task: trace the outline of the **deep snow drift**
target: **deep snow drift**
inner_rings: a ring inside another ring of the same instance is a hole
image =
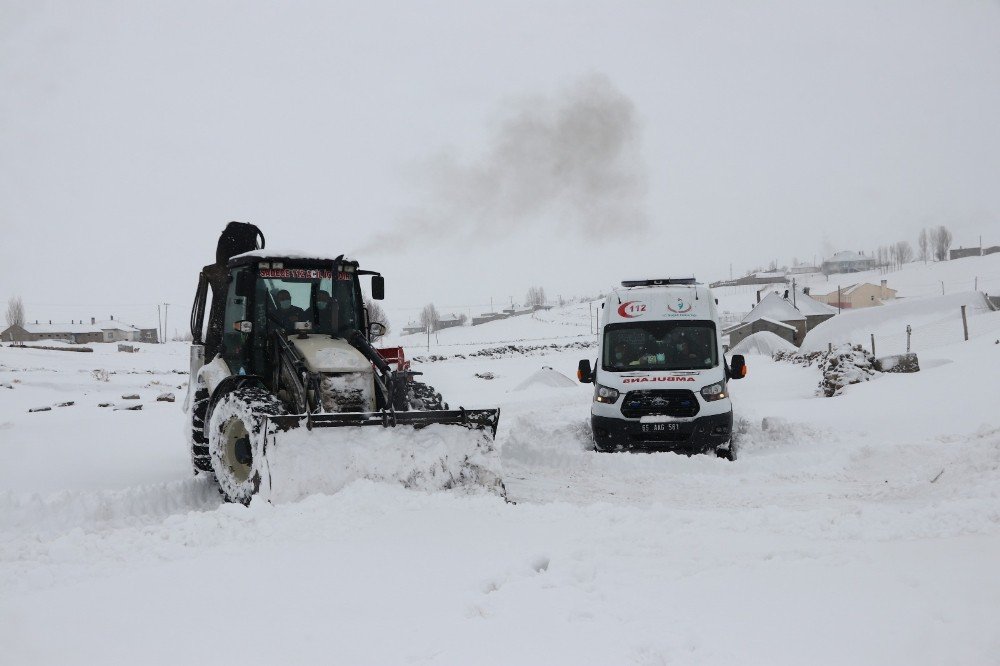
[[[589,409],[593,386],[530,379],[574,376],[578,359],[593,358],[594,349],[552,347],[548,351],[471,356],[472,351],[536,337],[560,343],[589,340],[586,303],[503,326],[456,330],[454,345],[430,348],[448,359],[414,365],[454,406],[502,408],[497,443],[510,504],[495,496],[424,492],[348,478],[339,492],[280,504],[223,505],[207,479],[191,477],[180,404],[154,401],[164,390],[182,391],[187,355],[183,345],[144,346],[137,354],[119,354],[101,344],[93,355],[0,348],[0,398],[0,637],[5,663],[385,663],[886,664],[996,663],[1000,645],[995,619],[1000,608],[1000,416],[995,406],[1000,347],[989,334],[920,349],[921,373],[877,376],[830,399],[815,395],[820,369],[750,356],[748,378],[729,385],[737,409],[738,461],[664,454],[597,454],[589,449]],[[114,411],[97,405],[123,403],[127,393],[139,393],[142,411]]]

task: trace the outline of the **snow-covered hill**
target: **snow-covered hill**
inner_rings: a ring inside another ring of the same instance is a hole
[[[995,407],[1000,348],[991,335],[942,340],[922,354],[919,374],[878,376],[831,399],[817,396],[819,369],[750,356],[748,379],[730,384],[739,426],[739,460],[657,454],[597,454],[589,448],[589,410],[593,387],[572,382],[578,359],[594,357],[590,309],[580,304],[490,324],[440,331],[427,352],[425,336],[398,336],[415,367],[454,406],[500,406],[498,445],[511,504],[489,495],[428,494],[361,480],[336,493],[285,504],[224,505],[207,479],[191,477],[181,407],[187,362],[185,345],[144,346],[133,355],[99,344],[91,354],[0,348],[0,647],[5,664],[175,663],[524,664],[888,664],[992,663],[999,651],[1000,580],[994,574],[1000,550],[1000,414]],[[142,411],[113,411],[129,393],[139,393]],[[164,391],[174,391],[179,402],[155,402]]]
[[[972,291],[978,291],[995,296],[1000,295],[1000,253],[979,257],[972,257],[942,262],[916,262],[905,264],[901,269],[893,271],[876,270],[857,273],[825,275],[819,274],[794,275],[797,288],[808,287],[814,296],[835,292],[839,286],[845,288],[856,283],[869,283],[877,285],[885,279],[888,287],[897,290],[897,297],[903,299],[919,298]],[[720,303],[720,311],[731,313],[737,319],[751,310],[756,302],[756,293],[762,286],[742,285],[730,287],[721,287],[713,290]],[[772,289],[787,289],[791,285],[776,285]]]

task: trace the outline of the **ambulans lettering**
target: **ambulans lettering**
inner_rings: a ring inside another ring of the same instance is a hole
[[[664,377],[627,377],[622,379],[622,383],[626,384],[631,383],[658,382],[694,382],[696,377],[688,376],[666,376]]]
[[[638,301],[626,301],[619,306],[618,313],[621,317],[630,318],[639,317],[646,313],[647,309],[646,304]]]

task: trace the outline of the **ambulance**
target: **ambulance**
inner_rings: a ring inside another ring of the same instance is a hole
[[[734,460],[732,404],[729,393],[729,382],[746,377],[745,357],[734,354],[728,365],[724,356],[716,302],[710,290],[689,277],[624,281],[609,294],[602,307],[598,354],[592,368],[590,359],[580,360],[578,371],[579,382],[595,384],[590,417],[596,451],[644,450],[651,451],[674,451],[687,454],[710,453]]]

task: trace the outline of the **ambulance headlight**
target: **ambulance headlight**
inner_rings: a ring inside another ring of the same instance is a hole
[[[704,399],[709,402],[722,399],[727,397],[725,381],[722,381],[703,387],[700,392]]]
[[[616,402],[620,394],[618,390],[600,385],[597,385],[595,389],[595,401],[602,403],[612,404]]]

